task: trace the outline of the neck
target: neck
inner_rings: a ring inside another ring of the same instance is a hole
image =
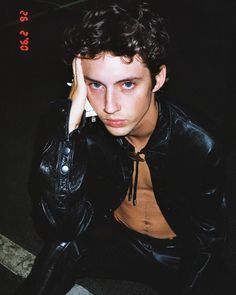
[[[158,117],[158,105],[156,101],[154,100],[147,113],[143,119],[139,127],[133,132],[126,136],[126,138],[135,148],[135,152],[138,152],[145,147],[157,123]]]

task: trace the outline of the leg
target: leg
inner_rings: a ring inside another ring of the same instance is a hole
[[[96,229],[85,234],[78,242],[82,253],[85,248],[84,253],[86,257],[86,276],[118,279],[142,282],[150,285],[158,290],[162,290],[163,294],[170,289],[175,293],[178,286],[178,270],[180,262],[179,248],[180,246],[176,239],[174,241],[153,239],[140,234],[136,233],[117,223],[112,221],[106,221],[103,225]]]

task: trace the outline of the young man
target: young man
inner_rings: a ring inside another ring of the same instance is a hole
[[[67,58],[71,59],[74,75],[69,100],[53,103],[41,133],[33,166],[30,191],[34,201],[34,213],[37,226],[46,243],[31,272],[18,294],[58,295],[65,294],[71,289],[77,278],[88,275],[133,280],[148,283],[162,294],[198,294],[211,274],[217,256],[224,240],[225,226],[225,213],[222,156],[218,145],[213,137],[177,107],[159,97],[158,92],[167,79],[165,61],[168,38],[162,18],[145,3],[138,1],[117,1],[94,2],[78,24],[67,30],[66,40]],[[86,118],[84,110],[87,97],[97,115],[91,119]]]

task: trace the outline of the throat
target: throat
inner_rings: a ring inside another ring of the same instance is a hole
[[[154,101],[153,100],[149,109],[148,115],[146,115],[136,127],[135,129],[134,129],[125,137],[128,142],[132,144],[135,148],[135,152],[138,152],[142,150],[147,144],[157,124],[159,115],[158,114],[158,104]]]
[[[134,154],[139,154],[140,152],[147,144],[151,135],[151,133],[147,136],[143,137],[127,136],[125,137],[128,142],[134,147]]]

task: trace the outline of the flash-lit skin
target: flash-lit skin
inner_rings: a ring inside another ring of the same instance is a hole
[[[157,105],[155,101],[155,93],[163,84],[165,80],[165,67],[163,67],[161,72],[156,76],[157,84],[153,88],[150,72],[146,65],[142,62],[140,58],[135,57],[131,63],[126,62],[120,57],[106,53],[95,59],[82,59],[82,65],[86,86],[87,84],[87,96],[91,104],[98,116],[104,124],[108,131],[115,136],[126,136],[138,150],[145,146],[156,124],[158,115]]]
[[[155,93],[161,88],[165,81],[166,75],[166,67],[162,66],[161,70],[156,76],[156,83],[153,87],[150,71],[138,56],[134,57],[133,61],[129,63],[120,57],[106,53],[94,59],[82,59],[81,62],[84,79],[87,89],[87,96],[90,103],[108,131],[115,136],[126,136],[127,140],[134,146],[136,151],[140,150],[147,144],[148,140],[156,125],[158,118],[158,108],[155,97]],[[173,238],[175,235],[163,216],[156,201],[153,191],[149,169],[145,161],[140,163],[138,187],[137,188],[137,205],[135,206],[129,201],[127,196],[120,206],[114,213],[114,217],[120,222],[136,231],[153,237],[164,238]]]

